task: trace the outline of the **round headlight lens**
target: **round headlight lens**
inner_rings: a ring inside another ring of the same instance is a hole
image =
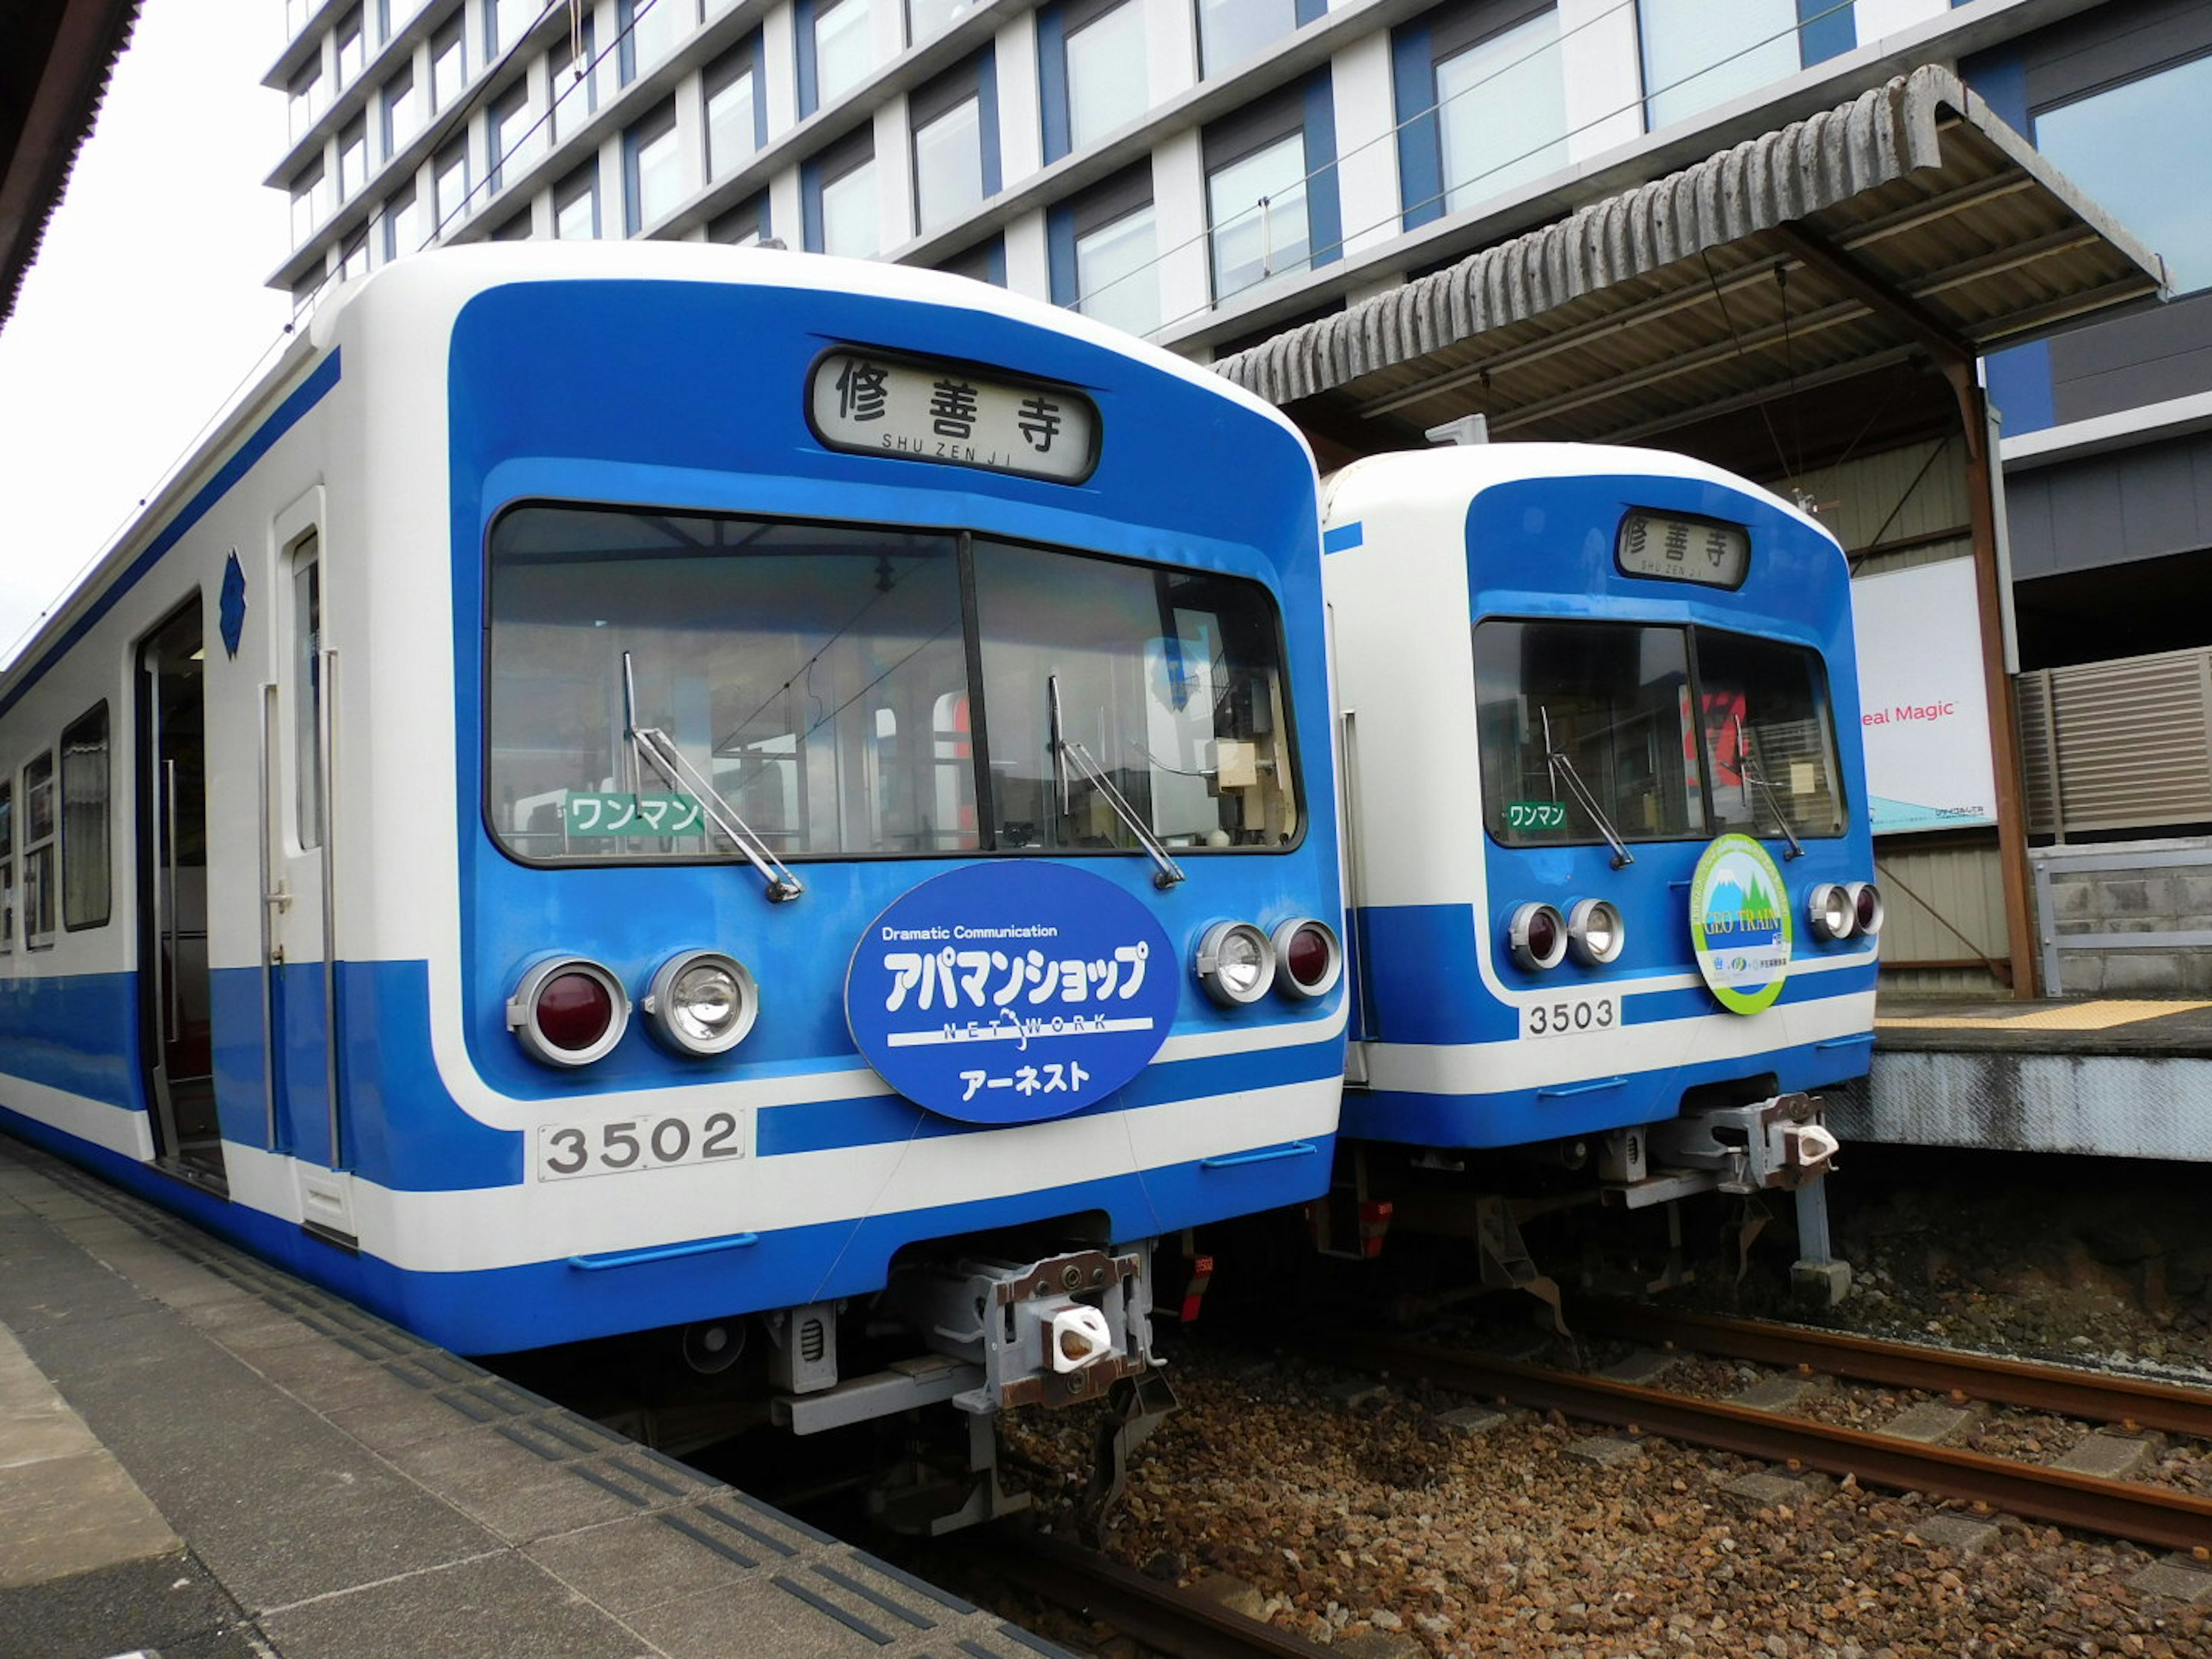
[[[1267,933],[1248,922],[1220,922],[1211,927],[1202,937],[1196,954],[1195,970],[1204,988],[1217,1001],[1230,1006],[1246,1006],[1267,994],[1275,975],[1275,951]]]
[[[1607,964],[1618,958],[1625,944],[1625,921],[1615,905],[1603,899],[1585,899],[1573,905],[1567,921],[1570,948],[1577,961],[1586,966]]]
[[[749,971],[733,958],[718,951],[694,950],[669,959],[656,974],[644,1005],[657,1037],[682,1054],[702,1056],[724,1054],[745,1038],[758,1016],[757,987]]]
[[[1825,940],[1841,940],[1850,937],[1855,923],[1853,900],[1849,891],[1838,884],[1825,883],[1814,886],[1808,896],[1808,921],[1815,938]]]
[[[1852,884],[1850,891],[1857,931],[1871,937],[1880,932],[1886,916],[1886,907],[1879,889],[1870,882]]]
[[[1270,940],[1280,970],[1276,980],[1277,988],[1292,998],[1307,999],[1321,997],[1334,988],[1342,975],[1343,956],[1335,932],[1319,920],[1301,917],[1279,924]]]
[[[556,957],[545,959],[526,972],[507,1006],[507,1023],[527,1053],[543,1063],[568,1067],[586,1065],[602,1058],[617,1044],[626,1027],[630,1005],[620,982],[610,970],[588,958]]]
[[[1564,958],[1567,949],[1567,927],[1559,911],[1548,903],[1533,902],[1522,904],[1513,913],[1509,923],[1508,943],[1514,962],[1527,971],[1547,971],[1558,966]]]

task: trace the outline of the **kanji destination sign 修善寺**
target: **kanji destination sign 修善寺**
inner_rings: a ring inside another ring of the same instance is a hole
[[[1096,465],[1099,425],[1097,410],[1087,398],[1060,386],[987,379],[964,368],[846,349],[830,351],[816,362],[809,380],[809,414],[815,431],[827,447],[842,451],[978,468],[1067,483],[1081,483]]]

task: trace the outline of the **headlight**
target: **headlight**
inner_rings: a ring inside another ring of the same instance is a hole
[[[1578,962],[1588,967],[1608,964],[1619,957],[1625,943],[1625,921],[1615,905],[1603,899],[1586,899],[1575,903],[1568,915],[1567,930],[1570,949]]]
[[[1295,999],[1316,999],[1333,989],[1341,976],[1344,958],[1338,936],[1331,927],[1314,918],[1298,918],[1279,924],[1270,939],[1279,969],[1275,986],[1285,994]]]
[[[759,1011],[757,983],[747,969],[732,957],[715,951],[698,950],[680,953],[666,961],[656,973],[642,1005],[657,1037],[681,1054],[706,1057],[725,1053],[743,1041],[753,1027]]]
[[[609,969],[587,958],[555,956],[539,963],[526,972],[506,1007],[507,1023],[528,1054],[544,1064],[569,1067],[586,1066],[605,1056],[617,1045],[625,1029],[631,1006],[619,981]]]
[[[1567,927],[1559,910],[1547,902],[1523,903],[1514,911],[1509,923],[1508,941],[1513,961],[1528,971],[1546,971],[1557,967],[1564,958],[1567,949]]]
[[[1863,935],[1873,936],[1880,932],[1886,916],[1886,907],[1879,889],[1871,882],[1852,884],[1849,890],[1857,932]]]
[[[1817,939],[1834,941],[1848,939],[1853,932],[1856,920],[1852,894],[1839,884],[1826,883],[1813,886],[1808,896],[1808,923]]]
[[[1249,1006],[1267,994],[1275,975],[1275,952],[1267,935],[1249,922],[1219,922],[1210,927],[1202,937],[1196,953],[1194,969],[1204,988],[1218,1003],[1233,1007]]]

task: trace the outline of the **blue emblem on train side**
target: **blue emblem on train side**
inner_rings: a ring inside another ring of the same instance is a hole
[[[234,659],[239,649],[246,609],[246,582],[238,555],[234,548],[226,562],[220,594],[218,614],[221,636],[229,657]]]
[[[950,871],[913,889],[885,909],[861,936],[848,970],[845,1007],[859,1050],[893,1089],[930,1110],[973,1124],[1017,1124],[1060,1117],[1106,1097],[1139,1074],[1170,1031],[1181,988],[1172,944],[1142,902],[1101,878],[1064,866],[1006,860]]]

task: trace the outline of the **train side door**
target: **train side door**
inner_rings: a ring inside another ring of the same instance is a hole
[[[334,869],[331,701],[335,655],[327,644],[325,556],[320,531],[313,522],[285,537],[281,522],[271,659],[275,679],[263,688],[262,727],[264,955],[268,998],[269,1064],[278,1144],[294,1155],[305,1225],[350,1243],[354,1234],[340,1058],[342,1048]]]
[[[226,1172],[213,1076],[210,966],[208,943],[204,666],[200,605],[197,598],[140,643],[137,688],[137,849],[142,1054],[157,1161],[185,1178],[222,1187]]]

